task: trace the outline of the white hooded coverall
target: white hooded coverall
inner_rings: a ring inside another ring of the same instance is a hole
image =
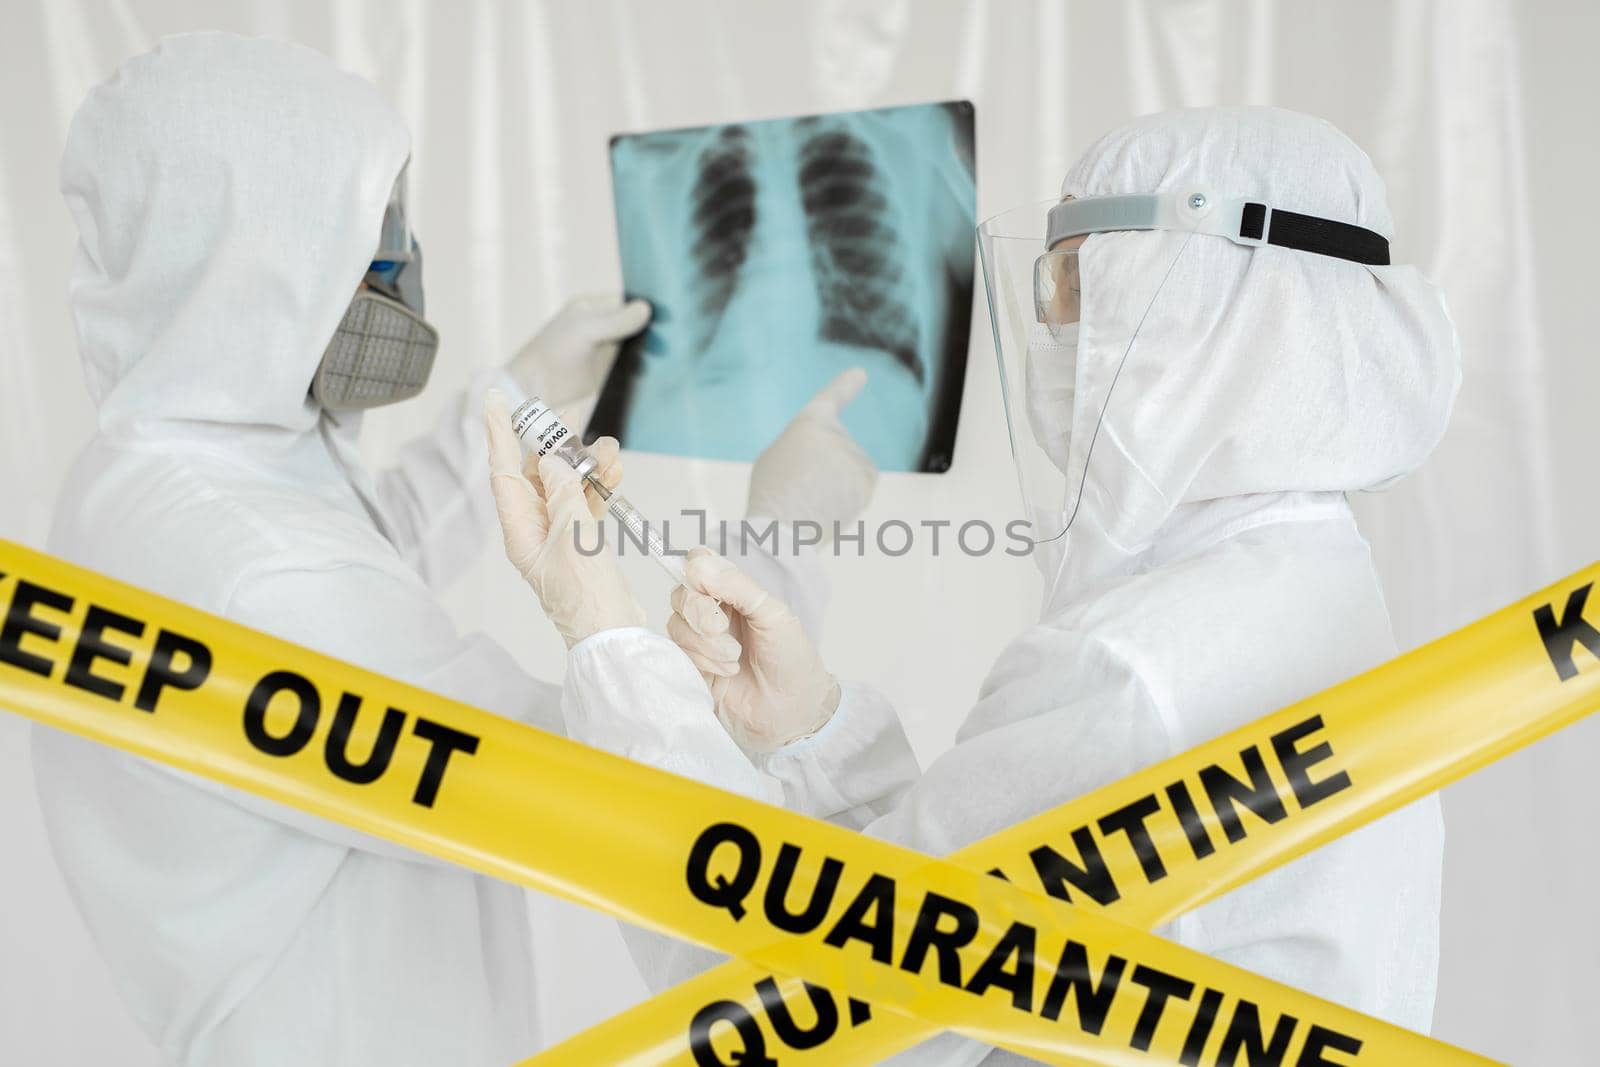
[[[369,477],[356,454],[359,417],[324,413],[306,395],[321,352],[368,266],[391,187],[410,149],[403,121],[372,86],[304,47],[211,33],[171,37],[92,92],[70,126],[61,184],[81,237],[69,294],[99,429],[65,483],[48,549],[71,561],[356,664],[543,728],[560,730],[555,687],[530,678],[490,639],[457,633],[434,593],[482,550],[494,521],[484,470],[480,399],[487,384],[517,388],[500,374],[485,375],[393,468]],[[186,1067],[461,1065],[503,1067],[539,1049],[526,905],[522,891],[329,823],[40,727],[33,736],[39,795],[58,864],[128,1007],[169,1063]]]
[[[1062,544],[1039,557],[1051,581],[1042,618],[1001,653],[951,748],[919,777],[902,735],[885,725],[881,697],[849,683],[836,716],[819,734],[766,757],[748,757],[707,733],[705,751],[722,753],[716,783],[826,816],[846,794],[864,832],[940,856],[1380,664],[1397,653],[1377,574],[1343,493],[1385,484],[1420,465],[1442,435],[1459,381],[1457,341],[1440,293],[1411,266],[1370,267],[1275,247],[1242,248],[1220,237],[1193,237],[1141,324],[1147,300],[1186,234],[1125,231],[1091,236],[1080,250],[1083,300],[1073,410],[1053,413],[1070,426],[1069,483],[1075,486],[1100,409],[1106,409],[1077,517]],[[1189,913],[1161,932],[1200,951],[1418,1031],[1430,1028],[1437,974],[1442,827],[1437,800],[1431,796]],[[1103,137],[1066,176],[1064,196],[1174,193],[1195,188],[1394,234],[1382,183],[1366,156],[1328,123],[1280,110],[1248,108],[1176,112],[1140,119]],[[712,716],[703,682],[686,658],[665,638],[630,629],[601,633],[573,649],[563,703],[570,734],[616,750],[641,733],[634,708],[702,723]],[[664,986],[705,965],[710,954],[651,936],[632,937],[636,958],[652,985]],[[984,1049],[947,1035],[906,1054],[916,1063],[972,1063]],[[1128,336],[1139,333],[1107,405]],[[1015,1061],[997,1050],[985,1062]]]

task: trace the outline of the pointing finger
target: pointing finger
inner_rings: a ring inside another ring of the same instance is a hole
[[[862,367],[853,367],[841,373],[828,383],[807,404],[804,410],[811,415],[826,418],[836,418],[859,394],[867,381],[867,372]]]

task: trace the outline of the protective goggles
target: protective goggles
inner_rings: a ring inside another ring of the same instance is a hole
[[[384,214],[377,247],[373,256],[373,269],[394,264],[410,262],[412,258],[413,240],[407,209],[407,166],[401,172],[394,183]]]
[[[1246,247],[1269,245],[1371,265],[1390,264],[1389,240],[1373,231],[1345,222],[1283,210],[1255,201],[1222,199],[1203,189],[1179,193],[1127,195],[1063,199],[1049,209],[1046,219],[1044,249],[1034,266],[1034,302],[1037,321],[1055,330],[1078,322],[1081,301],[1077,249],[1056,249],[1059,243],[1074,237],[1104,232],[1132,230],[1163,230],[1219,236]]]

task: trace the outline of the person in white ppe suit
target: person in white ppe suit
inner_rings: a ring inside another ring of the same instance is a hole
[[[1139,119],[1102,137],[1066,175],[1060,200],[1040,206],[1024,234],[987,224],[980,236],[1013,434],[1047,585],[1042,617],[1001,653],[950,750],[920,775],[880,698],[860,684],[837,684],[784,605],[728,561],[700,552],[688,564],[688,587],[674,593],[673,642],[633,629],[603,631],[572,649],[563,703],[570,735],[647,760],[637,708],[699,724],[719,718],[739,743],[704,734],[719,770],[705,780],[817,814],[847,813],[867,833],[940,856],[1370,668],[1397,652],[1376,571],[1344,492],[1385,486],[1420,464],[1442,436],[1459,382],[1457,340],[1440,292],[1412,267],[1388,265],[1392,226],[1382,182],[1364,153],[1328,123],[1278,109],[1187,110]],[[1190,947],[1412,1029],[1429,1029],[1436,983],[1443,824],[1430,796],[1174,921],[1163,933]],[[681,979],[710,955],[657,937],[638,936],[634,954],[653,986]],[[1011,1056],[947,1035],[909,1053],[919,1063],[1005,1062]],[[1054,472],[1048,496],[1040,496],[1038,469]],[[624,687],[607,686],[628,665]],[[999,245],[1016,238],[1021,257]]]
[[[561,730],[556,686],[529,678],[493,640],[456,631],[436,594],[477,555],[494,522],[483,482],[479,399],[490,385],[567,400],[596,386],[615,341],[644,327],[648,306],[595,297],[571,303],[508,367],[481,375],[432,432],[403,448],[394,467],[369,474],[357,455],[360,409],[415,394],[426,379],[438,337],[421,313],[419,252],[405,225],[401,176],[410,148],[404,123],[372,86],[301,46],[209,33],[177,36],[125,64],[86,99],[69,129],[61,186],[81,237],[69,295],[99,429],[64,484],[49,549],[79,564],[317,650],[538,727]],[[539,1049],[532,951],[522,891],[321,820],[40,727],[33,748],[40,800],[56,859],[126,1004],[168,1062],[183,1067],[465,1065],[503,1067]],[[612,462],[615,441],[594,448]]]

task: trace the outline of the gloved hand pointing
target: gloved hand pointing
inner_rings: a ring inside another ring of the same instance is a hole
[[[825,666],[794,613],[731,563],[705,547],[691,549],[686,566],[686,584],[673,590],[667,632],[702,673],[713,696],[718,717],[735,741],[748,750],[766,753],[823,728],[839,705],[840,687]]]
[[[484,409],[489,448],[490,479],[508,558],[537,594],[544,609],[570,648],[585,638],[606,629],[644,625],[645,615],[623,575],[617,558],[607,550],[589,556],[577,550],[578,528],[596,521],[604,512],[604,503],[570,466],[555,456],[523,458],[520,444],[511,427],[511,409],[507,396],[491,389]],[[602,438],[589,448],[599,463],[601,481],[610,489],[621,483],[621,470],[616,439]],[[583,534],[584,544],[597,544],[600,530]]]
[[[614,359],[620,342],[644,329],[652,314],[648,301],[637,299],[625,302],[616,295],[592,294],[571,299],[513,358],[508,369],[526,394],[536,394],[553,406],[559,407],[597,392]]]
[[[791,421],[775,441],[756,458],[751,474],[747,515],[783,521],[810,520],[821,524],[829,534],[834,522],[845,523],[858,517],[870,502],[878,474],[876,465],[840,422],[839,413],[857,397],[867,380],[867,372],[858,366],[841,373],[819,391]]]

